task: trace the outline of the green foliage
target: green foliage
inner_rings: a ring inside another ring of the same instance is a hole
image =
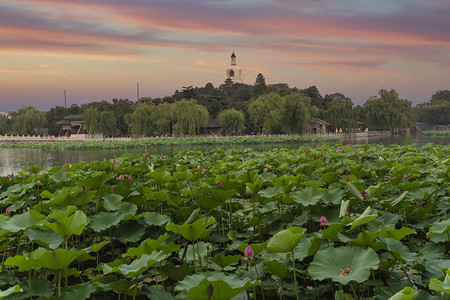
[[[232,134],[237,135],[241,134],[245,127],[245,118],[244,113],[233,108],[221,112],[218,117],[220,124],[222,128],[222,132],[227,134],[230,135]]]
[[[18,114],[14,116],[13,121],[13,130],[16,134],[25,135],[33,135],[40,132],[38,131],[45,126],[46,126],[47,122],[46,116],[44,112],[37,111],[34,107],[30,106],[22,107],[18,112]]]
[[[35,168],[10,177],[0,177],[0,249],[5,254],[0,272],[0,289],[8,292],[17,285],[23,290],[10,295],[17,298],[106,299],[127,297],[164,299],[181,298],[205,299],[258,298],[277,298],[342,299],[350,294],[379,299],[420,299],[446,299],[449,283],[448,246],[450,227],[448,216],[449,185],[448,168],[450,145],[429,144],[424,146],[345,145],[301,146],[297,150],[277,149],[266,152],[230,149],[207,152],[183,151],[159,157],[145,153],[134,156],[127,154],[113,159],[58,167],[45,171]],[[370,190],[370,195],[360,196],[363,189]],[[338,290],[331,288],[336,283],[342,284]],[[415,286],[414,290],[404,287]]]
[[[379,90],[379,98],[375,97],[368,99],[364,105],[364,109],[366,117],[367,126],[372,129],[382,129],[395,130],[401,128],[409,128],[413,120],[411,102],[407,100],[399,99],[399,96],[395,90]]]

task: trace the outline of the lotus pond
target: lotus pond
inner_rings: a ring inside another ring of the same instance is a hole
[[[297,150],[277,149],[267,152],[258,152],[250,149],[206,152],[183,151],[167,156],[125,154],[108,160],[71,164],[46,171],[37,167],[0,179],[0,249],[2,256],[0,279],[0,298],[15,299],[127,299],[419,299],[448,299],[450,294],[450,221],[447,216],[450,205],[450,146],[428,144],[424,146],[337,145],[314,148],[302,147]]]

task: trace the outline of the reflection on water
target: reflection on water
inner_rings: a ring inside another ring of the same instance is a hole
[[[127,152],[133,155],[144,153],[159,155],[163,154],[170,155],[174,152],[186,149],[197,151],[211,151],[218,148],[228,148],[228,145],[189,145],[187,146],[175,146],[144,148],[118,149],[87,149],[67,150],[45,149],[19,148],[0,148],[0,176],[4,176],[26,170],[32,167],[44,167],[47,169],[57,166],[61,166],[66,163],[70,164],[83,161],[87,162],[112,158]],[[408,145],[412,144],[423,145],[430,142],[438,144],[450,144],[450,137],[445,137],[415,136],[394,136],[365,139],[350,139],[342,141],[337,141],[346,144],[362,144],[375,143],[387,145],[393,144],[404,145]],[[313,143],[281,143],[267,144],[245,145],[234,145],[231,147],[240,149],[245,148],[251,148],[258,151],[267,151],[276,148],[281,148],[296,149],[301,146],[305,145],[314,147],[325,144],[318,142]]]

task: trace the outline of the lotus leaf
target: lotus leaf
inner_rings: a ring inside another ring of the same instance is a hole
[[[238,255],[227,255],[225,256],[219,253],[220,254],[216,254],[213,258],[212,256],[211,260],[223,269],[224,268],[229,265],[238,263],[241,259],[242,261],[242,256]]]
[[[115,194],[109,194],[102,197],[103,199],[103,207],[108,211],[116,211],[121,209],[121,201],[123,198],[123,196]]]
[[[135,221],[130,221],[126,222],[122,222],[119,226],[116,231],[116,236],[119,241],[125,244],[125,243],[130,242],[137,242],[141,239],[145,232],[145,227]]]
[[[282,264],[275,260],[267,260],[265,261],[266,267],[266,272],[269,272],[276,276],[277,276],[283,279],[292,277],[292,273],[289,270],[288,266],[284,264]]]
[[[429,287],[430,290],[434,290],[445,294],[450,295],[450,267],[446,272],[446,277],[445,275],[444,281],[440,281],[436,278],[433,278],[430,280]]]
[[[296,246],[298,242],[303,235],[306,231],[306,228],[296,227],[292,227],[286,230],[283,230],[275,234],[269,241],[267,245],[267,251],[270,252],[287,253],[292,251]]]
[[[41,220],[45,218],[45,216],[41,214],[34,210],[30,210],[25,213],[21,214],[17,214],[12,217],[7,221],[0,223],[1,228],[10,232],[13,233],[30,228],[35,225],[40,224]]]
[[[378,215],[376,209],[374,213],[370,207],[370,206],[365,209],[365,210],[359,217],[352,222],[347,225],[351,225],[350,231],[362,225],[366,224],[375,219]]]
[[[59,234],[52,230],[45,230],[47,231],[37,228],[35,229],[28,229],[24,231],[24,234],[28,237],[30,241],[35,241],[40,245],[44,246],[48,246],[49,248],[54,249],[58,248],[60,244],[64,241],[64,238]]]
[[[94,216],[93,216],[89,225],[94,231],[99,232],[109,228],[116,225],[124,218],[124,214],[120,211],[117,211],[113,212],[101,212]]]
[[[410,287],[405,287],[405,288],[388,299],[391,300],[411,300],[415,299],[418,293],[417,292],[417,291]]]
[[[0,299],[1,299],[10,295],[18,292],[22,292],[22,290],[19,285],[15,285],[3,291],[0,291]]]
[[[78,210],[70,216],[63,217],[56,222],[50,223],[45,220],[43,222],[46,226],[62,236],[62,237],[66,238],[72,235],[79,235],[82,233],[87,221],[87,216],[82,211]]]
[[[103,265],[103,274],[115,273],[133,277],[141,274],[149,268],[154,264],[163,260],[168,256],[162,251],[157,251],[159,252],[154,252],[150,255],[144,254],[138,259],[133,260],[130,264],[122,264],[116,267],[112,267],[107,264]]]
[[[176,285],[175,290],[182,291],[186,298],[212,300],[227,300],[231,299],[242,291],[253,286],[257,286],[262,283],[258,280],[251,280],[248,278],[241,280],[237,275],[218,272],[207,272],[203,273],[200,273],[186,277]],[[213,290],[212,296],[208,296],[206,292],[210,285],[212,286]]]
[[[346,284],[353,280],[360,283],[363,282],[369,278],[371,269],[377,269],[379,266],[379,260],[377,254],[373,249],[369,248],[365,250],[363,248],[346,246],[337,248],[330,247],[320,251],[314,256],[313,262],[309,266],[308,270],[313,280],[319,280],[330,279],[345,285]]]
[[[171,220],[169,216],[160,214],[156,212],[148,212],[147,214],[146,212],[142,219],[147,225],[152,226],[162,226],[170,222],[171,222]]]
[[[281,194],[284,193],[284,189],[283,188],[278,186],[273,186],[275,187],[270,187],[266,189],[262,190],[261,190],[257,193],[262,197],[267,198],[269,199]]]
[[[195,242],[199,239],[203,239],[207,237],[210,233],[212,229],[207,229],[207,227],[215,223],[215,219],[211,217],[207,218],[202,218],[197,220],[191,224],[177,225],[173,223],[166,225],[166,230],[181,234],[184,238],[191,242]]]
[[[67,181],[71,181],[78,176],[76,173],[68,171],[63,170],[59,170],[57,171],[48,177],[57,183]]]
[[[91,294],[95,292],[97,288],[94,284],[90,283],[83,283],[85,284],[81,284],[73,286],[67,291],[63,292],[61,296],[61,300],[82,300],[90,298]]]
[[[427,232],[427,237],[431,237],[435,235],[440,235],[449,231],[450,229],[450,219],[439,222],[435,222],[430,228],[428,234]]]
[[[298,192],[293,193],[293,200],[297,203],[302,205],[306,207],[316,205],[321,200],[322,192],[317,189],[313,187],[308,187],[300,191],[296,191]]]

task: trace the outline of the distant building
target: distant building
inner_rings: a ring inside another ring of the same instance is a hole
[[[306,129],[306,133],[309,134],[315,134],[313,135],[320,134],[325,134],[331,132],[331,124],[321,119],[317,118],[312,118],[309,124]]]
[[[73,115],[67,116],[61,121],[57,123],[57,124],[61,126],[61,128],[59,132],[59,136],[70,136],[74,134],[86,134],[85,130],[83,126],[83,119],[81,114],[77,114],[79,115]]]
[[[236,56],[234,52],[233,52],[231,56],[231,65],[226,70],[226,75],[227,77],[224,84],[231,85],[234,83],[243,83],[243,81],[241,77],[242,73],[242,69],[236,65]]]

